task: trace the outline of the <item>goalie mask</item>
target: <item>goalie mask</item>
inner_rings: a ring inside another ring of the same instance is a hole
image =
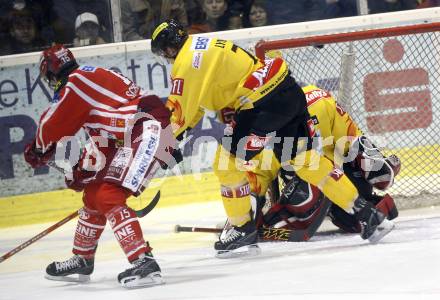
[[[188,33],[184,29],[182,25],[175,20],[171,19],[171,20],[166,21],[157,26],[152,35],[151,40],[151,48],[153,53],[159,56],[164,57],[168,59],[175,59],[178,52],[188,37]],[[169,53],[169,49],[177,50],[172,54]]]
[[[40,60],[40,75],[42,79],[48,83],[49,87],[57,91],[66,83],[68,75],[75,69],[79,66],[78,65],[71,51],[60,44],[56,44],[43,51]]]

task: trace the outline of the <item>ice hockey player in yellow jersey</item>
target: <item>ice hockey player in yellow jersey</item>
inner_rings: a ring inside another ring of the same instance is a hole
[[[385,157],[369,138],[365,136],[351,117],[335,100],[329,92],[312,85],[308,85],[303,88],[307,101],[308,110],[315,127],[315,140],[318,150],[335,164],[339,166],[350,179],[362,197],[382,211],[390,220],[397,217],[398,211],[392,198],[389,194],[381,195],[375,193],[375,189],[384,191],[391,187],[400,169],[400,160],[395,154]],[[272,199],[272,206],[262,219],[257,220],[257,226],[282,226],[291,229],[304,229],[304,227],[318,227],[322,220],[318,216],[317,210],[323,205],[318,203],[322,199],[315,195],[314,187],[308,186],[299,179],[294,172],[285,172],[274,156],[262,151],[256,158],[263,160],[262,156],[271,157],[271,167],[264,169],[258,167],[252,172],[248,172],[248,178],[251,185],[251,190],[259,201],[265,201],[266,192],[276,178],[282,179],[284,187],[280,199]],[[355,216],[349,214],[335,205],[332,205],[328,214],[334,224],[346,232],[359,232],[361,228]],[[258,207],[262,207],[263,203],[259,203]],[[304,237],[310,238],[311,234]]]
[[[196,124],[203,115],[204,110],[219,111],[225,119],[235,114],[234,130],[231,135],[226,134],[217,151],[213,168],[221,184],[221,193],[225,210],[232,227],[221,235],[215,246],[219,257],[228,257],[232,251],[244,247],[251,252],[258,252],[256,227],[251,217],[250,188],[245,172],[260,162],[252,159],[265,148],[272,148],[283,168],[293,169],[300,178],[318,187],[334,203],[348,212],[356,213],[362,225],[361,237],[375,242],[392,229],[391,225],[386,223],[385,217],[359,195],[355,187],[340,169],[334,167],[333,163],[313,149],[311,139],[314,135],[313,123],[308,113],[305,95],[290,73],[286,64],[282,57],[262,61],[230,41],[220,39],[197,36],[189,36],[180,24],[172,19],[161,24],[153,31],[151,44],[152,52],[173,62],[171,73],[172,86],[167,105],[171,109],[173,130],[176,137]]]

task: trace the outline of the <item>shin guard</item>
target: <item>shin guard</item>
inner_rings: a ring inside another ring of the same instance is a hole
[[[130,262],[136,260],[140,254],[150,252],[151,248],[145,243],[140,225],[134,211],[126,206],[116,206],[106,214],[106,218],[109,220],[115,236]]]
[[[97,211],[86,208],[88,207],[84,207],[79,210],[79,218],[74,238],[73,253],[79,255],[89,258],[93,257],[95,253],[98,241],[105,227],[106,222],[106,218]]]

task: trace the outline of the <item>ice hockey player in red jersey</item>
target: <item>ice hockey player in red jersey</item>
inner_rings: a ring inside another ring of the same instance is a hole
[[[54,155],[57,142],[73,136],[82,128],[89,138],[85,148],[78,162],[73,168],[73,177],[66,180],[67,186],[77,191],[83,191],[83,206],[80,210],[73,246],[73,257],[65,261],[50,263],[46,270],[46,278],[54,280],[85,281],[89,280],[94,268],[94,258],[99,239],[108,221],[116,238],[132,266],[118,275],[118,281],[125,287],[132,287],[159,284],[163,282],[160,268],[153,256],[149,244],[144,240],[141,228],[134,211],[125,204],[130,195],[139,195],[158,168],[170,162],[172,158],[170,152],[176,144],[169,126],[169,112],[157,96],[147,95],[133,82],[120,74],[108,69],[88,66],[79,66],[70,50],[61,45],[55,45],[42,52],[40,64],[40,75],[54,90],[54,104],[42,114],[34,141],[27,145],[24,153],[26,161],[34,168],[45,165]]]

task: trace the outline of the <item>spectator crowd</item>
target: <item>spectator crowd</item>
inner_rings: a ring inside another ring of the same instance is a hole
[[[165,20],[172,18],[179,20],[188,30],[190,34],[299,22],[358,15],[357,0],[188,0],[48,0],[44,1],[24,0],[1,0],[0,5],[0,55],[5,55],[38,51],[55,42],[76,47],[114,42],[112,9],[111,5],[118,1],[120,12],[121,35],[124,42],[149,38],[156,25]],[[439,6],[440,0],[367,0],[369,14]]]

